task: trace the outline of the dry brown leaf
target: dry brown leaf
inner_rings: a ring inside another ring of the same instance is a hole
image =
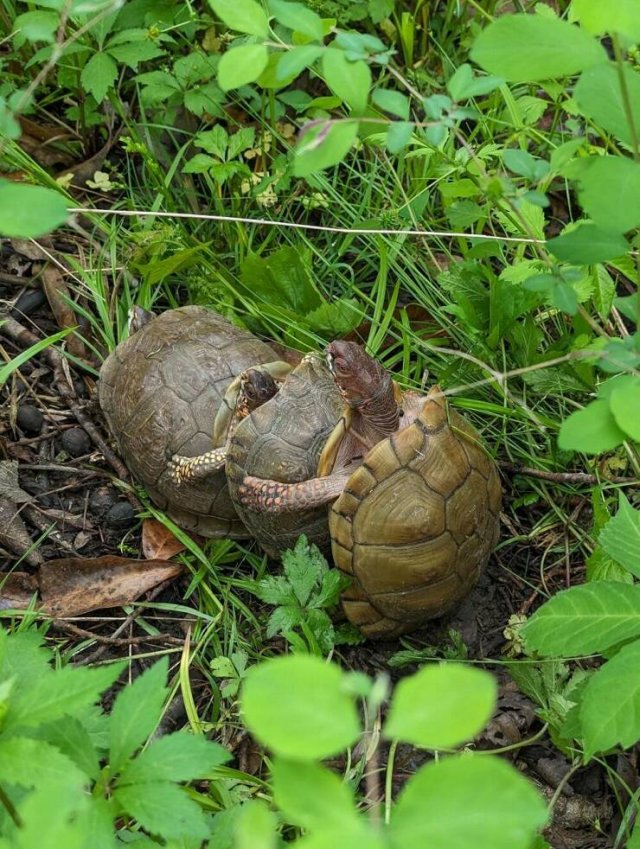
[[[103,608],[118,607],[130,603],[158,584],[178,575],[183,569],[181,564],[159,560],[138,560],[107,555],[95,558],[63,558],[43,564],[39,571],[39,583],[45,612],[54,617],[72,616]]]
[[[19,572],[14,572],[7,575],[0,575],[0,610],[14,609],[21,610],[28,608],[38,588],[36,579],[27,573]]]
[[[54,265],[48,265],[42,273],[42,285],[57,323],[61,329],[76,327],[79,323],[72,307],[73,302],[70,291],[59,270]],[[86,354],[86,349],[83,341],[75,332],[66,337],[66,345],[71,354],[79,358],[84,358]]]
[[[148,559],[153,560],[153,559],[166,561],[187,548],[176,536],[158,520],[148,519],[143,522],[142,529],[142,548],[144,556]]]

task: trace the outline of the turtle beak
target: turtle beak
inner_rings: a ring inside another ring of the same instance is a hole
[[[335,371],[335,356],[331,350],[327,349],[325,353],[326,353],[326,359],[327,365],[332,375],[335,377],[336,372]]]

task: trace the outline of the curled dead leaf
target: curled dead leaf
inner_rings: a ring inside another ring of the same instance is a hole
[[[142,548],[144,556],[148,559],[166,561],[187,548],[181,541],[176,538],[174,534],[159,521],[152,519],[148,519],[143,522],[142,529]]]

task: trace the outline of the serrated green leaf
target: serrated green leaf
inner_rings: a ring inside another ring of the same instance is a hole
[[[546,804],[533,787],[515,768],[498,758],[467,755],[449,757],[421,768],[407,783],[394,810],[388,833],[392,849],[404,849],[409,846],[452,847],[456,849],[529,849],[537,831],[547,820]]]
[[[623,255],[629,247],[625,238],[619,233],[611,232],[590,222],[583,222],[569,232],[564,232],[559,236],[547,241],[546,246],[551,253],[561,260],[577,265],[586,265],[603,262]]]
[[[345,581],[344,575],[336,569],[329,569],[323,576],[320,590],[314,596],[312,600],[312,606],[316,608],[323,608],[332,606],[338,603],[341,591]]]
[[[640,224],[640,164],[630,159],[619,156],[593,156],[585,160],[585,166],[578,177],[580,201],[586,213],[592,218],[594,222],[611,231],[625,232]]]
[[[136,72],[140,63],[156,58],[165,54],[165,51],[152,41],[148,40],[146,41],[137,41],[108,47],[106,52],[115,59],[126,64]]]
[[[472,738],[481,731],[490,718],[495,708],[497,693],[495,681],[489,673],[460,664],[428,665],[412,676],[404,679],[397,685],[383,732],[386,739],[394,739],[431,749],[452,748]]]
[[[281,575],[275,576],[271,575],[265,577],[251,587],[254,595],[266,603],[276,605],[286,604],[294,601],[294,594],[291,586],[285,577]]]
[[[338,124],[328,120],[320,125],[310,129],[303,130],[296,147],[293,167],[295,176],[303,177],[337,164],[342,161],[350,149],[357,136],[358,124],[352,123]]]
[[[168,692],[166,684],[169,660],[165,657],[146,670],[131,684],[122,689],[116,698],[110,717],[110,765],[113,774],[120,770],[126,761],[142,744],[155,728],[159,720],[164,702]]]
[[[213,769],[229,760],[230,756],[221,746],[200,736],[196,736],[186,731],[179,731],[154,741],[132,761],[123,770],[118,780],[118,787],[130,784],[164,781],[185,781],[208,778]]]
[[[194,51],[181,57],[174,62],[173,68],[176,78],[180,84],[185,90],[201,83],[209,81],[214,76],[216,67],[216,59],[212,56],[208,56],[198,51]]]
[[[59,192],[37,186],[19,184],[0,179],[0,235],[12,238],[37,238],[52,231],[65,222],[68,216],[66,199]]]
[[[582,114],[594,121],[597,127],[604,129],[629,145],[632,145],[634,136],[628,120],[621,89],[619,71],[615,64],[608,63],[593,67],[582,74],[574,90],[574,98]],[[640,74],[625,63],[621,68],[630,104],[632,120],[637,124],[640,113]],[[636,130],[640,130],[640,126],[636,126]]]
[[[410,102],[408,97],[400,92],[393,90],[375,88],[372,94],[372,100],[374,104],[382,110],[392,114],[406,121],[409,117],[410,111]]]
[[[268,52],[265,45],[244,45],[232,48],[223,54],[218,65],[218,84],[225,91],[237,88],[257,80],[267,65],[268,59]]]
[[[216,159],[206,154],[195,154],[186,164],[183,169],[183,173],[206,173],[214,166],[218,164]]]
[[[199,806],[187,796],[186,792],[176,784],[165,782],[156,782],[118,787],[114,790],[113,798],[127,813],[134,817],[143,828],[152,833],[168,839],[183,840],[187,839],[204,840],[209,834],[207,823]]]
[[[269,26],[267,17],[261,5],[253,0],[209,0],[209,4],[217,15],[228,27],[239,32],[266,38],[269,33]]]
[[[631,506],[624,493],[620,492],[619,509],[615,516],[610,519],[598,536],[598,542],[605,552],[633,575],[640,578],[640,513]],[[612,394],[612,401],[617,396],[619,389]],[[636,422],[640,415],[640,411],[636,409]]]
[[[316,41],[322,41],[324,36],[324,25],[319,15],[301,3],[293,2],[286,2],[286,0],[269,0],[269,9],[279,23],[292,30],[303,34]]]
[[[581,726],[585,747],[585,759],[589,759],[597,752],[604,752],[618,744],[625,748],[633,746],[640,738],[640,640],[624,647],[591,676],[583,691],[579,713]]]
[[[76,713],[95,703],[103,692],[114,682],[122,670],[123,664],[91,668],[76,666],[68,666],[37,678],[20,677],[18,686],[14,692],[3,724],[4,730],[13,730],[17,728],[34,727],[44,723],[54,721],[63,716]]]
[[[329,334],[330,338],[346,335],[363,321],[362,309],[358,302],[353,298],[342,297],[334,301],[324,303],[304,315],[304,322],[313,330],[324,335]]]
[[[282,605],[272,612],[267,622],[266,633],[267,638],[271,638],[278,634],[286,634],[297,626],[301,625],[304,620],[304,616],[298,605]]]
[[[39,736],[53,745],[74,762],[83,773],[93,780],[97,780],[100,770],[99,755],[88,731],[76,716],[65,716],[56,722],[48,723],[40,729]]]
[[[330,48],[324,52],[322,63],[323,74],[330,89],[348,105],[356,115],[361,115],[366,109],[369,91],[371,87],[372,77],[370,69],[366,62],[360,59],[354,62],[348,60],[344,51]]]
[[[558,444],[562,450],[573,450],[595,455],[611,450],[621,444],[627,436],[618,426],[607,402],[603,400],[595,400],[582,409],[573,413],[562,423],[558,437]]]
[[[118,72],[117,65],[114,59],[106,53],[102,52],[96,52],[89,60],[82,70],[80,78],[83,89],[94,97],[99,104],[105,99],[107,93],[117,78]]]
[[[630,437],[636,441],[640,441],[640,378],[636,378],[631,385],[615,388],[610,395],[609,402],[610,409],[618,426]]]
[[[622,642],[640,636],[640,585],[629,585],[618,582],[591,582],[558,593],[538,609],[521,631],[528,652],[536,652],[544,656],[558,656],[569,657],[597,652],[601,653]]]
[[[471,52],[472,59],[486,70],[511,82],[537,81],[572,75],[605,61],[606,55],[601,45],[583,30],[557,18],[538,15],[515,14],[502,16],[487,26],[477,38]]]
[[[59,786],[49,784],[37,789],[21,800],[17,810],[22,826],[11,834],[11,842],[6,844],[7,849],[76,849],[82,849],[89,845],[98,849],[110,849],[114,846],[112,826],[110,831],[111,843],[105,845],[100,834],[93,834],[91,830],[92,822],[92,810],[100,802],[81,792],[71,792],[68,786],[63,783]]]
[[[638,6],[636,0],[618,0],[613,4],[603,4],[601,0],[573,0],[571,7],[571,12],[574,18],[580,21],[583,26],[592,33],[599,35],[603,33],[617,33],[627,36],[635,41],[640,41],[640,20],[638,14]]]
[[[8,737],[0,740],[0,782],[25,788],[41,787],[47,784],[55,784],[66,787],[68,793],[73,787],[77,792],[88,779],[75,764],[55,747],[44,741],[20,737]]]
[[[273,786],[274,800],[289,822],[311,831],[318,830],[348,828],[358,816],[356,811],[353,790],[337,775],[322,765],[289,761],[283,758],[278,757],[273,759],[271,770]]]
[[[343,691],[343,673],[338,667],[327,664],[316,657],[299,655],[276,658],[249,669],[241,695],[241,705],[247,727],[265,744],[284,757],[300,760],[310,760],[328,757],[338,753],[354,743],[360,735],[360,723],[352,697]],[[281,698],[283,692],[287,693],[286,700]]]
[[[601,319],[606,320],[609,316],[616,290],[616,286],[614,281],[604,265],[598,264],[595,269],[593,275],[593,281],[594,285],[593,289],[592,298],[593,303]]]

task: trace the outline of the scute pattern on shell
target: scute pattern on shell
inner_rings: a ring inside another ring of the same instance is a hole
[[[277,395],[240,423],[230,445],[226,468],[231,496],[246,527],[270,556],[276,557],[288,548],[292,548],[300,534],[305,533],[308,539],[327,553],[330,547],[326,506],[313,509],[274,514],[259,510],[251,510],[239,503],[239,488],[245,475],[287,483],[294,483],[315,478],[319,458],[327,438],[339,420],[343,410],[343,402],[327,366],[319,358],[307,357],[286,378]]]
[[[390,637],[402,634],[448,612],[471,590],[497,542],[501,488],[495,464],[482,448],[478,434],[460,415],[449,409],[438,391],[429,395],[415,421],[375,446],[350,478],[343,493],[333,505],[329,516],[333,556],[337,566],[351,577],[352,584],[343,595],[343,607],[348,618],[370,637]]]
[[[278,360],[270,347],[246,331],[231,324],[222,317],[201,307],[190,306],[164,312],[118,346],[105,361],[100,372],[99,401],[122,457],[135,479],[144,485],[153,501],[179,525],[210,537],[220,536],[243,537],[249,536],[237,515],[229,496],[224,471],[206,481],[175,486],[166,464],[173,455],[196,456],[211,449],[213,424],[225,392],[233,378],[252,365]]]

